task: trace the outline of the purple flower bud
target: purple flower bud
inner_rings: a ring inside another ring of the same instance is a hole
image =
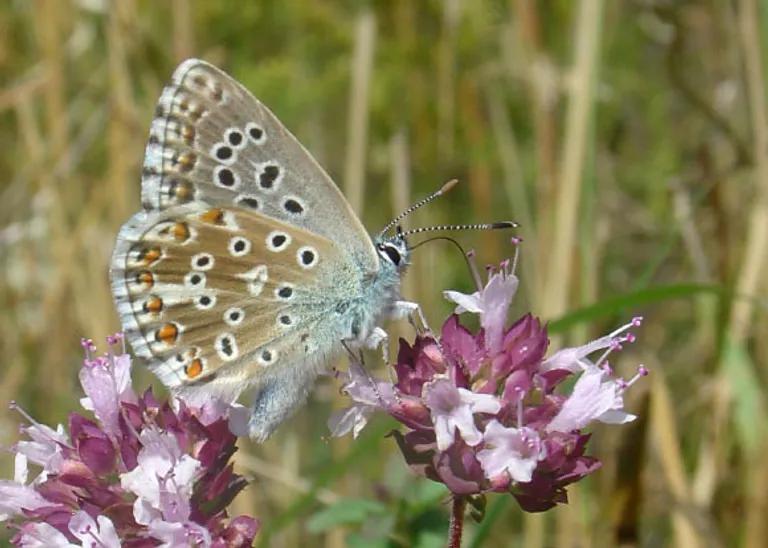
[[[97,424],[73,412],[70,416],[70,435],[72,443],[76,449],[81,460],[97,475],[105,474],[113,471],[115,463],[116,451],[112,442],[105,432],[101,430]]]

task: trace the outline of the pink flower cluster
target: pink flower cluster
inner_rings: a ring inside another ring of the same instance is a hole
[[[455,313],[444,324],[439,339],[430,335],[418,336],[412,346],[401,339],[393,382],[372,379],[359,364],[353,363],[344,377],[343,389],[355,404],[333,415],[329,423],[333,435],[358,434],[374,411],[383,410],[405,426],[406,432],[392,432],[405,459],[415,472],[447,486],[456,496],[492,492],[511,492],[525,511],[537,512],[567,501],[566,486],[597,470],[601,462],[584,454],[590,435],[582,430],[594,421],[619,424],[631,421],[636,417],[623,410],[623,392],[647,371],[642,365],[628,382],[613,376],[607,356],[635,338],[629,330],[642,322],[638,317],[606,336],[579,347],[563,349],[547,357],[549,343],[546,328],[529,313],[507,328],[507,313],[518,283],[507,262],[491,271],[485,287],[471,295],[448,291],[444,295],[458,305]],[[481,328],[475,334],[461,324],[458,314],[467,312],[478,314]],[[564,380],[577,376],[569,394],[561,391]],[[589,356],[602,352],[594,361]]]
[[[18,530],[12,542],[18,546],[39,547],[121,547],[187,546],[226,547],[251,546],[259,527],[259,521],[245,515],[230,519],[225,508],[245,485],[245,479],[234,473],[230,458],[236,450],[236,437],[230,430],[230,421],[248,420],[238,409],[212,400],[201,408],[192,408],[179,401],[159,403],[149,390],[139,397],[131,387],[131,360],[124,350],[93,358],[94,344],[88,340],[82,343],[87,353],[79,378],[86,395],[81,401],[82,406],[93,413],[95,421],[75,412],[70,415],[68,433],[61,424],[55,429],[34,421],[22,411],[30,423],[20,428],[25,438],[15,445],[15,480],[0,480],[0,518]],[[107,339],[112,348],[120,345],[122,337],[118,335]],[[30,480],[30,462],[39,472]]]

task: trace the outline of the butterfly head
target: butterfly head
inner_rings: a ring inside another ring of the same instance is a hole
[[[384,266],[393,269],[398,272],[403,272],[410,262],[410,250],[402,231],[398,225],[396,235],[392,237],[388,238],[377,237],[375,241],[375,247],[381,263]]]

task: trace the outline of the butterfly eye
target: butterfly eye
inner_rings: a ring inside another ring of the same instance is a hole
[[[379,244],[378,248],[380,255],[386,255],[389,261],[396,266],[400,266],[399,265],[401,261],[401,256],[399,252],[395,247],[391,245]]]

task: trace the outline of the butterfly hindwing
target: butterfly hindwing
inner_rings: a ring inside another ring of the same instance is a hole
[[[180,387],[203,383],[216,379],[219,384],[254,383],[267,372],[303,360],[319,350],[307,341],[310,331],[314,334],[334,303],[344,301],[346,293],[355,289],[335,284],[333,273],[356,267],[335,243],[321,236],[249,210],[191,204],[153,213],[140,213],[124,226],[119,236],[112,267],[113,289],[126,333],[136,353],[150,360],[150,366],[167,386]]]
[[[304,148],[270,111],[241,85],[222,71],[203,61],[192,59],[181,64],[175,71],[170,84],[165,88],[159,101],[146,152],[142,183],[142,199],[146,210],[159,210],[194,201],[216,206],[235,206],[252,209],[279,220],[337,241],[345,251],[356,255],[363,266],[373,273],[378,267],[376,253],[364,228],[331,179]]]

